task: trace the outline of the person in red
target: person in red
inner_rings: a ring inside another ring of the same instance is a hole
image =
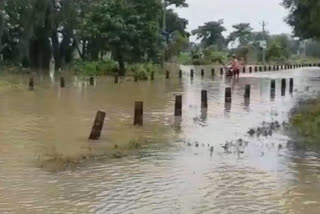
[[[230,64],[231,64],[234,76],[238,76],[239,78],[240,72],[240,64],[236,57],[236,55],[232,55],[232,60]]]

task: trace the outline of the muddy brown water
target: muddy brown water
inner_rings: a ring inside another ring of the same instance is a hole
[[[48,213],[191,213],[320,213],[320,154],[315,151],[295,151],[285,146],[290,138],[281,131],[270,137],[249,138],[245,133],[250,129],[261,125],[263,121],[287,121],[290,109],[302,98],[314,97],[320,90],[320,70],[316,68],[307,68],[288,71],[246,74],[235,80],[221,77],[217,68],[214,79],[209,67],[205,68],[206,74],[204,78],[199,77],[201,68],[194,68],[196,74],[192,82],[189,77],[190,67],[182,66],[184,79],[178,80],[178,72],[170,75],[170,80],[157,76],[154,82],[136,82],[124,80],[118,85],[113,84],[113,79],[104,77],[98,78],[95,86],[91,87],[79,77],[66,77],[66,88],[59,89],[59,77],[55,80],[45,76],[35,77],[35,91],[27,91],[28,76],[18,75],[2,75],[0,81],[0,214],[23,213],[23,214]],[[103,149],[111,150],[114,145],[123,146],[133,140],[137,142],[147,139],[151,142],[120,159],[91,159],[74,168],[58,172],[52,172],[39,167],[38,163],[46,153],[72,157],[86,152],[87,141],[96,110],[106,110],[107,116],[101,138],[96,144],[107,145]],[[134,101],[144,101],[144,127],[132,127]],[[248,146],[241,148],[244,152],[239,155],[233,148],[227,154],[222,147],[225,143],[240,138],[249,141]],[[291,95],[288,89],[285,96],[281,96],[280,87],[281,78],[295,78],[295,92]],[[183,94],[183,115],[181,120],[174,118],[174,96],[178,94]],[[203,89],[208,90],[208,112],[201,112],[201,93]],[[232,87],[232,105],[224,105],[224,87]],[[244,102],[244,89],[246,84],[251,84],[251,103]],[[277,92],[274,99],[270,97],[270,79],[276,79]],[[214,146],[214,154],[210,156],[209,147]],[[284,147],[279,150],[279,143]]]

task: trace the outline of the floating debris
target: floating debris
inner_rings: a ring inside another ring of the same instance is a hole
[[[272,136],[274,132],[278,131],[281,127],[280,123],[277,121],[273,121],[275,122],[263,122],[261,127],[259,127],[255,129],[251,129],[247,132],[251,137],[255,136],[258,137],[263,136],[265,137]]]

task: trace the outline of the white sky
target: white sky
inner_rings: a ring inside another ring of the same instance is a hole
[[[188,30],[190,31],[207,22],[212,21],[216,21],[220,19],[224,19],[224,25],[227,29],[226,35],[232,31],[232,25],[244,22],[246,23],[250,23],[254,31],[261,31],[262,29],[261,24],[263,20],[267,22],[266,30],[273,34],[288,33],[292,32],[291,28],[285,23],[284,19],[288,13],[280,4],[283,0],[186,0],[190,7],[186,8],[178,8],[177,10],[180,16],[189,20]]]

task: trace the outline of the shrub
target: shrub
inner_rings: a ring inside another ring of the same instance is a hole
[[[72,70],[76,71],[75,72],[75,73],[84,75],[89,76],[104,75],[113,74],[118,67],[117,63],[115,61],[111,60],[105,60],[103,61],[75,61],[72,66]]]
[[[153,73],[159,72],[160,69],[159,66],[155,65],[151,63],[137,63],[135,64],[129,65],[127,71],[128,69],[129,74],[130,74],[137,77],[139,81],[140,80],[148,80],[150,76],[151,72],[155,72]]]
[[[292,115],[290,119],[290,121],[292,125],[304,139],[304,142],[307,144],[311,143],[312,144],[318,144],[319,146],[320,138],[320,100],[319,98],[314,100],[310,100],[307,102],[301,103],[297,108],[293,110]]]
[[[182,52],[184,53],[180,53],[178,57],[178,62],[179,64],[188,65],[192,64],[192,58],[190,53],[188,53]]]

